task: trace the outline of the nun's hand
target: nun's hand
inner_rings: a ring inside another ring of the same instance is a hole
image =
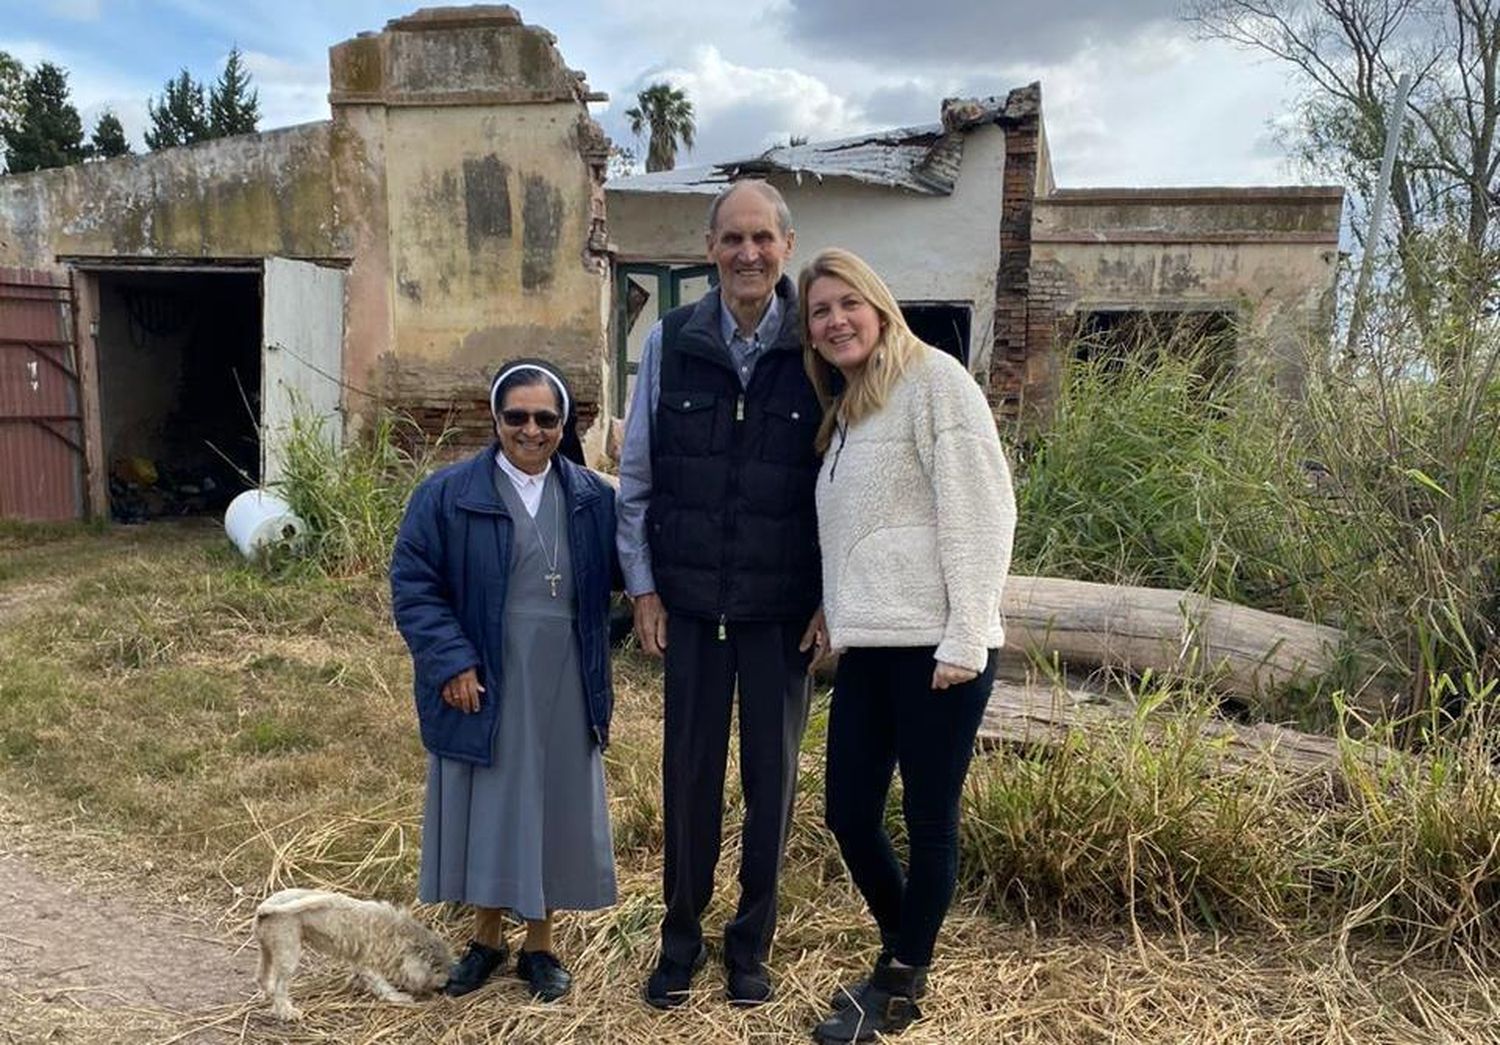
[[[467,713],[474,713],[479,710],[480,694],[486,691],[479,681],[476,669],[471,667],[450,679],[444,684],[441,695],[444,701],[451,706]]]

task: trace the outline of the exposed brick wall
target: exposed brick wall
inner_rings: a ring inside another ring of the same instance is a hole
[[[392,404],[398,416],[412,421],[427,440],[434,440],[443,433],[447,433],[440,456],[448,460],[465,456],[494,442],[494,428],[487,399],[480,397],[441,403],[432,402]],[[580,438],[590,428],[598,414],[598,402],[577,402],[578,430]],[[415,433],[404,426],[398,438],[408,445],[415,442]]]
[[[1035,344],[1041,342],[1052,320],[1039,309],[1033,317],[1031,295],[1031,233],[1038,158],[1039,116],[1034,111],[1014,121],[1002,120],[1006,135],[1005,166],[1003,177],[1000,235],[1000,264],[997,278],[993,341],[987,394],[997,418],[1018,420],[1026,404],[1028,358]]]

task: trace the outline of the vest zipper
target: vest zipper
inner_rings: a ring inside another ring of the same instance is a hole
[[[726,624],[726,619],[725,615],[721,614],[718,621],[717,638],[718,641],[726,641],[727,637]]]

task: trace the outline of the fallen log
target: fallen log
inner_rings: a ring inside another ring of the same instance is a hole
[[[1007,580],[1002,599],[1007,648],[1044,660],[1082,667],[1107,667],[1205,679],[1220,692],[1247,698],[1323,675],[1332,668],[1346,635],[1339,629],[1298,620],[1183,591],[1102,584],[1054,578],[1013,575]]]
[[[1097,738],[1102,729],[1125,728],[1140,711],[1123,695],[1071,685],[1052,685],[1043,680],[1024,681],[1008,678],[996,681],[979,733],[980,747],[1010,746],[1025,749],[1059,746],[1075,730]],[[1310,734],[1268,723],[1245,725],[1209,716],[1198,723],[1201,734],[1227,767],[1272,764],[1298,775],[1328,773],[1339,767],[1341,756],[1337,740],[1331,737]],[[1144,721],[1144,732],[1149,739],[1160,735],[1171,712],[1155,711]],[[1360,760],[1378,764],[1390,754],[1376,745],[1362,745],[1357,749]]]

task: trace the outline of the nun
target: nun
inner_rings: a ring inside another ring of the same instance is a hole
[[[420,484],[409,502],[394,549],[391,571],[394,618],[413,658],[415,700],[421,739],[429,754],[419,884],[421,901],[466,903],[474,909],[473,939],[451,972],[447,993],[458,996],[475,990],[508,965],[506,912],[527,927],[513,970],[538,1000],[553,1001],[567,993],[572,979],[554,947],[554,914],[560,910],[594,910],[616,902],[616,883],[602,759],[613,706],[607,631],[614,560],[614,489],[583,466],[573,398],[561,373],[543,360],[520,359],[501,366],[490,386],[496,443],[478,454],[438,472]]]

